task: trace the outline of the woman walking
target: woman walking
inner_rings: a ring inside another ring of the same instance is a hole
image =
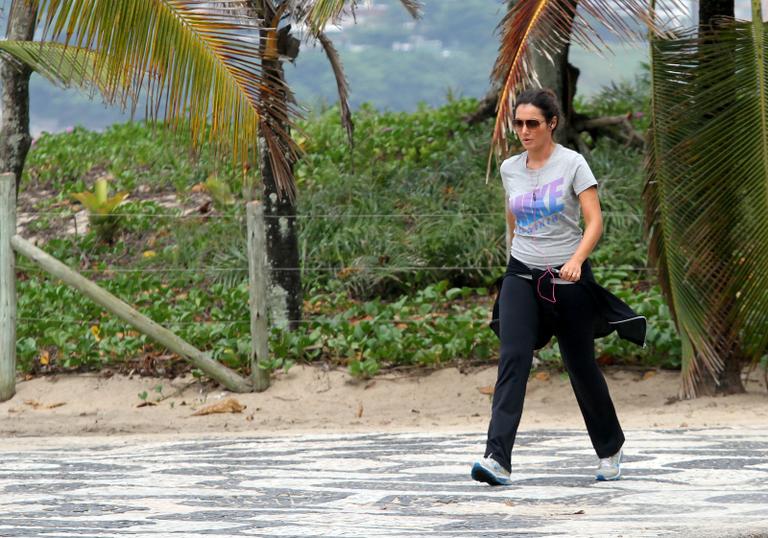
[[[507,219],[514,233],[508,265],[495,305],[492,326],[501,339],[499,364],[484,458],[474,463],[471,473],[473,479],[493,485],[510,484],[511,455],[519,423],[534,350],[542,347],[555,335],[592,443],[599,459],[596,477],[599,481],[619,479],[624,436],[604,378],[595,361],[594,338],[616,331],[622,337],[643,346],[645,335],[645,318],[638,316],[626,305],[595,282],[588,260],[602,233],[602,217],[595,178],[586,161],[581,155],[556,143],[553,137],[560,115],[556,96],[550,89],[527,90],[517,97],[513,123],[514,129],[525,151],[504,161],[500,169],[507,200]],[[584,218],[584,231],[580,227],[580,210]]]

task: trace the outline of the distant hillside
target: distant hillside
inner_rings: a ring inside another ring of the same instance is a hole
[[[361,3],[356,24],[349,19],[340,28],[328,28],[328,34],[334,42],[343,61],[351,89],[351,102],[354,108],[365,101],[381,109],[412,111],[422,102],[434,106],[445,102],[447,95],[480,97],[485,94],[498,47],[497,26],[503,15],[504,2],[484,0],[427,0],[422,20],[412,21],[397,0],[377,0],[369,4]],[[94,130],[118,121],[125,121],[130,116],[118,110],[109,109],[74,91],[63,91],[34,76],[32,87],[32,129],[36,134],[43,130],[55,132],[79,123]],[[302,50],[295,64],[286,66],[286,75],[298,99],[307,106],[331,104],[337,100],[336,86],[327,60],[320,50],[302,42]],[[615,55],[603,58],[575,48],[571,61],[582,70],[578,91],[587,96],[612,80],[632,77],[647,54],[643,47],[633,48],[612,44]]]

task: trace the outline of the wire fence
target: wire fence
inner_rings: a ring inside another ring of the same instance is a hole
[[[325,272],[334,273],[356,271],[406,272],[429,271],[439,272],[448,271],[460,271],[501,270],[505,269],[507,265],[461,266],[380,266],[351,265],[342,267],[302,267],[296,268],[284,267],[270,268],[271,271],[280,272]],[[240,273],[248,271],[248,267],[234,268],[159,268],[133,269],[108,267],[101,269],[78,269],[78,272],[85,274],[105,274],[116,273],[139,274],[207,274],[230,273]],[[640,267],[617,265],[601,265],[592,270],[605,271],[654,272],[658,269],[651,267]]]
[[[299,272],[303,275],[322,274],[348,277],[354,274],[382,274],[468,272],[502,272],[507,266],[502,264],[426,265],[413,264],[409,265],[370,264],[340,261],[337,265],[301,265],[297,267],[268,267],[272,273],[292,273]],[[247,275],[248,265],[229,267],[128,267],[113,265],[95,268],[91,262],[89,267],[85,266],[76,268],[82,274],[108,277],[114,275],[171,275],[175,277],[183,275],[205,276],[218,275]],[[446,219],[488,217],[503,217],[503,211],[489,212],[466,212],[459,211],[427,213],[408,212],[390,213],[328,213],[296,215],[297,219]],[[246,217],[243,210],[229,213],[137,212],[111,213],[114,217],[137,218],[153,218],[157,217],[177,219],[200,218],[231,219]],[[651,275],[657,272],[657,268],[624,264],[620,265],[600,265],[592,268],[598,275],[617,271]],[[50,217],[74,219],[77,214],[73,212],[55,211],[22,211],[17,214],[29,217]],[[638,219],[643,218],[639,213],[604,211],[605,216]],[[17,269],[29,272],[41,272],[42,270],[22,260]],[[80,257],[90,261],[94,251],[80,252]],[[247,323],[243,320],[214,321],[209,323]],[[264,215],[264,218],[283,218],[278,215]],[[37,318],[20,318],[29,321],[42,321]],[[297,320],[293,323],[303,323],[305,320]]]
[[[406,324],[422,324],[426,322],[445,318],[445,315],[433,314],[417,318],[389,319],[350,319],[346,320],[353,324],[364,322],[371,323]],[[18,317],[17,320],[21,322],[38,322],[62,324],[94,324],[98,323],[98,319],[70,318],[64,319],[60,318],[42,317]],[[170,320],[165,323],[169,326],[218,325],[249,325],[251,320],[216,320],[182,321]],[[322,317],[294,320],[281,320],[281,323],[288,324],[316,324]],[[125,322],[117,322],[126,326],[130,326]],[[477,320],[484,323],[488,320]]]
[[[172,266],[162,265],[170,260],[159,249],[184,243],[175,232],[157,245],[159,255],[142,258],[142,250],[156,246],[149,244],[125,255],[105,252],[90,242],[82,243],[83,229],[80,224],[87,215],[87,209],[75,211],[19,211],[22,225],[28,225],[38,219],[49,219],[48,228],[30,229],[57,237],[61,235],[72,241],[59,244],[59,257],[64,251],[74,269],[91,278],[115,279],[105,289],[121,289],[111,292],[140,309],[147,308],[154,321],[192,341],[202,341],[220,350],[242,340],[251,331],[248,298],[241,287],[231,295],[212,296],[201,282],[217,282],[208,276],[233,277],[235,286],[248,282],[248,262],[245,256],[208,258],[209,266],[196,259],[190,261],[202,266],[184,266],[185,258],[172,258]],[[362,329],[372,333],[400,331],[406,336],[412,332],[462,334],[478,331],[489,323],[491,295],[478,295],[476,289],[472,298],[458,306],[459,313],[450,309],[458,307],[446,294],[424,311],[422,298],[400,310],[402,317],[390,307],[397,299],[381,301],[384,308],[368,315],[370,303],[356,301],[305,306],[302,319],[274,319],[270,308],[267,315],[270,330],[279,331],[286,326],[297,327],[308,334],[322,333],[324,338]],[[387,279],[405,282],[408,289],[422,288],[440,279],[452,279],[463,273],[472,282],[490,282],[489,277],[502,274],[507,265],[499,262],[504,256],[471,259],[472,263],[407,263],[421,258],[395,258],[391,266],[387,257],[376,263],[378,253],[364,253],[357,259],[337,260],[335,256],[304,256],[299,267],[267,267],[270,273],[300,273],[306,286],[316,277],[322,284],[326,275],[331,278],[361,278],[364,283]],[[18,323],[28,325],[19,333],[32,336],[50,347],[62,337],[82,351],[94,343],[83,337],[83,331],[92,332],[97,341],[107,338],[136,338],[131,324],[114,316],[104,317],[104,310],[69,299],[69,295],[53,289],[52,303],[67,305],[61,314],[53,313],[43,292],[19,307]],[[354,213],[345,208],[337,212],[327,207],[320,213],[295,215],[297,220],[319,220],[338,221],[341,228],[353,220],[377,220],[400,227],[402,222],[441,220],[454,227],[457,219],[504,219],[504,211],[379,212],[375,211]],[[116,217],[139,220],[133,225],[154,233],[141,219],[171,219],[183,231],[182,221],[209,219],[233,222],[232,230],[246,221],[245,211],[235,210],[204,212],[188,208],[177,210],[163,208],[158,212],[147,211],[110,213]],[[639,274],[636,280],[648,282],[658,269],[634,264],[597,265],[593,270],[598,278],[618,272]],[[623,219],[640,223],[643,216],[638,212],[603,210],[606,220]],[[21,258],[16,266],[18,271],[34,274],[46,271]],[[245,237],[233,231],[233,248],[246,251]],[[50,218],[75,221],[75,234],[70,227],[50,225]],[[191,288],[196,287],[203,299],[192,298]],[[283,219],[284,215],[264,215],[264,219]],[[147,275],[141,282],[133,275]],[[469,331],[456,330],[458,326],[473,329]],[[339,258],[356,256],[346,252]],[[133,279],[138,285],[124,285]],[[161,223],[163,229],[170,229],[169,224]],[[439,254],[430,259],[441,261]],[[93,327],[100,327],[101,337]],[[227,223],[219,227],[228,231]],[[158,309],[149,304],[157,301]]]
[[[452,218],[485,217],[491,216],[503,218],[503,212],[460,212],[428,213],[376,213],[300,214],[290,216],[299,220],[306,219],[352,219],[357,218],[386,219]],[[110,213],[109,216],[120,217],[167,218],[182,218],[231,219],[244,218],[245,214],[237,212],[232,214],[220,213],[183,213],[179,214],[169,213]],[[64,218],[71,218],[86,210],[80,210],[76,212],[64,213],[66,212],[22,211],[17,213],[18,216],[40,216]],[[603,211],[601,215],[613,217],[643,218],[643,214],[626,212]],[[264,215],[264,219],[276,219],[285,218],[285,215]]]

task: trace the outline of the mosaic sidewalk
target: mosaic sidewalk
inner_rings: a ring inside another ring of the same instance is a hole
[[[82,439],[68,448],[60,440],[31,439],[28,450],[4,448],[0,441],[0,537],[238,537],[244,536],[455,537],[505,536],[616,537],[694,536],[699,537],[768,537],[768,430],[628,431],[622,481],[595,482],[592,475],[595,459],[584,431],[549,431],[520,434],[513,458],[513,486],[492,488],[469,479],[471,460],[483,454],[483,434],[382,434],[293,436],[265,438],[209,437],[192,440],[139,442],[117,438]]]

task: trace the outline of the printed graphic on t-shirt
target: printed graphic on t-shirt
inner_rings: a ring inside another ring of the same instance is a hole
[[[563,186],[566,180],[562,177],[528,192],[514,196],[510,196],[508,201],[511,212],[515,215],[516,225],[525,233],[530,233],[550,224],[558,221],[558,215],[565,208]]]

